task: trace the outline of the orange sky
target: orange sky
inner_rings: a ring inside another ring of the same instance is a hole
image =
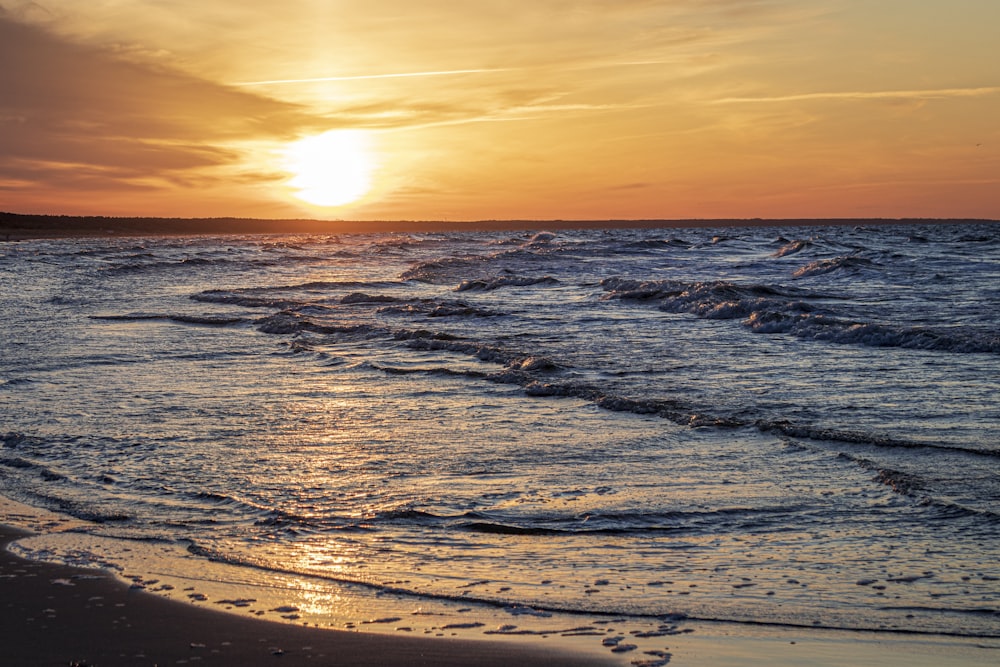
[[[171,216],[309,217],[353,219],[536,219],[820,217],[1000,217],[1000,3],[995,0],[463,0],[283,0],[278,3],[262,0],[0,0],[0,210],[29,213]],[[346,166],[312,164],[305,176],[288,171],[294,141],[336,130],[349,130],[367,146],[369,189],[359,200],[335,206],[314,206],[296,198],[296,183],[352,180],[362,155],[334,156]]]

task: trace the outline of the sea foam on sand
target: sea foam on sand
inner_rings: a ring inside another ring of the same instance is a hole
[[[820,665],[993,666],[1000,655],[1000,641],[877,633],[654,619],[643,620],[558,614],[524,608],[495,608],[452,601],[436,602],[345,587],[336,594],[318,590],[307,578],[271,575],[273,581],[249,581],[244,569],[190,557],[187,571],[170,571],[185,560],[163,557],[164,547],[103,541],[107,554],[98,554],[99,540],[76,552],[78,562],[89,562],[89,569],[18,558],[12,551],[55,559],[60,539],[70,542],[79,536],[68,532],[74,521],[0,498],[0,524],[0,536],[0,590],[7,604],[0,607],[7,664],[81,664],[98,665],[173,664],[194,659],[203,664],[271,664],[279,656],[283,664],[370,665],[645,665]],[[95,566],[128,553],[135,559],[114,574]]]

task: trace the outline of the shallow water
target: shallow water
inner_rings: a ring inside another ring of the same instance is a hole
[[[1000,229],[995,225],[607,230],[530,234],[497,233],[62,240],[0,244],[0,402],[0,494],[83,520],[56,540],[34,542],[36,556],[68,558],[95,553],[87,541],[114,537],[125,550],[151,544],[185,553],[184,567],[197,570],[211,558],[262,578],[309,575],[314,586],[347,582],[420,599],[643,618],[670,617],[1000,637],[1000,326]]]

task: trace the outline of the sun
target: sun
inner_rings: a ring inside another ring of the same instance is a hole
[[[284,152],[284,168],[293,176],[287,184],[295,190],[294,196],[303,201],[317,206],[330,207],[342,206],[357,201],[371,190],[374,167],[369,133],[361,130],[334,130],[303,138],[289,145]]]

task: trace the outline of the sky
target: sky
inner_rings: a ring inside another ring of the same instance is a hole
[[[0,211],[117,216],[309,218],[365,220],[612,219],[919,217],[1000,218],[1000,1],[984,0],[367,0],[0,0]]]

